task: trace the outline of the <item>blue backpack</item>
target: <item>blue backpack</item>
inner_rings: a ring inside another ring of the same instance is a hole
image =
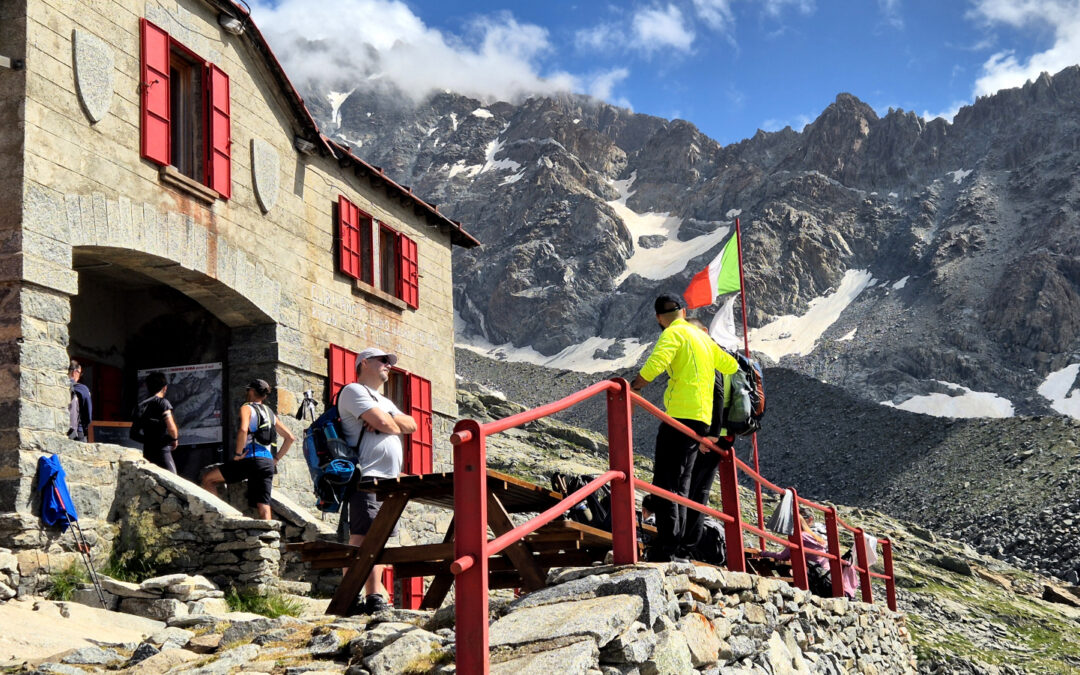
[[[316,501],[316,507],[320,512],[338,513],[355,475],[356,465],[356,451],[345,442],[339,411],[335,402],[304,431],[303,452],[312,479]]]

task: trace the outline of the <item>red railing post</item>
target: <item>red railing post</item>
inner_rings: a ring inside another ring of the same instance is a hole
[[[860,576],[862,600],[867,603],[873,604],[873,596],[870,573],[870,568],[865,536],[862,528],[855,529],[855,547],[860,568]]]
[[[808,591],[808,583],[807,564],[803,542],[799,501],[795,488],[790,488],[793,495],[793,530],[788,540],[793,544],[790,549],[790,560],[792,568],[793,580],[797,588]]]
[[[744,549],[737,469],[734,448],[723,451],[718,467],[718,474],[721,484],[721,493],[723,512],[733,520],[724,523],[726,541],[727,565],[728,569],[737,572],[746,572],[746,562]]]
[[[455,425],[455,436],[460,432],[467,438],[454,446],[454,506],[455,528],[454,543],[455,561],[467,556],[472,562],[455,576],[456,662],[458,672],[483,675],[488,674],[489,616],[487,535],[486,440],[479,423],[466,418]]]
[[[829,508],[825,513],[825,518],[828,552],[836,558],[829,560],[829,563],[833,597],[840,597],[844,595],[843,582],[843,566],[840,556],[840,547],[836,512],[834,508]]]
[[[614,378],[619,389],[607,391],[607,402],[609,465],[610,470],[622,472],[626,477],[622,480],[613,480],[611,484],[611,497],[610,501],[613,539],[613,562],[618,565],[633,564],[637,561],[636,510],[633,476],[632,413],[632,403],[628,381],[622,378]]]
[[[886,583],[887,604],[891,611],[897,611],[897,601],[896,594],[891,541],[887,539],[881,540],[884,572],[887,578]]]

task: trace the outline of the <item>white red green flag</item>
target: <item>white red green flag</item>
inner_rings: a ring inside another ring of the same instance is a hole
[[[683,295],[687,303],[687,310],[711,305],[718,296],[740,291],[739,261],[737,235],[732,235],[721,251],[707,267],[693,277]]]

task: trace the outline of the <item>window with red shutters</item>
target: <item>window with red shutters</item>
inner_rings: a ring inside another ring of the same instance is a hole
[[[331,344],[329,348],[329,405],[336,403],[337,394],[345,385],[355,382],[355,368],[357,353],[336,345]]]
[[[229,78],[220,67],[209,63],[174,39],[164,30],[145,19],[140,19],[141,45],[140,81],[141,104],[141,156],[159,165],[175,167],[176,172],[210,187],[225,199],[231,198],[231,119]]]
[[[400,255],[400,260],[398,265],[399,275],[398,286],[400,290],[399,297],[410,307],[414,309],[418,308],[419,285],[418,280],[418,250],[416,242],[403,234],[399,234],[398,248]]]
[[[170,73],[171,47],[168,33],[144,19],[140,19],[141,37],[141,156],[166,166],[171,160],[170,144],[171,136],[170,122],[171,118]]]
[[[373,252],[373,234],[374,218],[360,209],[343,195],[339,195],[338,206],[338,243],[339,269],[342,273],[373,286],[374,269]]]

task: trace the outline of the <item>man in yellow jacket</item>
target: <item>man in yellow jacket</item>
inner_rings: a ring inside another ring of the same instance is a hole
[[[729,376],[739,368],[735,359],[723,350],[706,334],[686,321],[684,306],[680,297],[672,294],[662,294],[654,302],[657,320],[663,330],[648,359],[630,386],[638,392],[662,372],[668,372],[669,381],[664,394],[664,405],[666,413],[704,437],[712,421],[715,372]],[[688,496],[698,445],[696,441],[668,424],[661,422],[657,435],[654,459],[654,485],[681,496]],[[657,537],[647,556],[650,561],[665,561],[681,554],[680,545],[683,540],[687,523],[686,508],[665,500],[658,500],[656,516]]]

